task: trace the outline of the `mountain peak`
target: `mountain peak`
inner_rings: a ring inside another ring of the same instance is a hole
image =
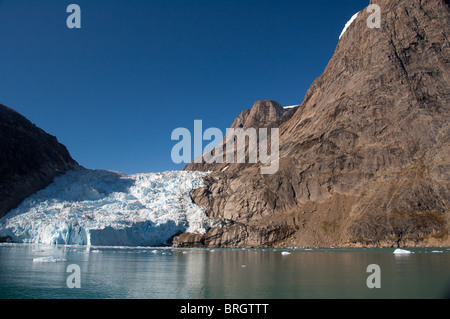
[[[344,246],[445,245],[450,243],[449,231],[450,183],[450,150],[448,140],[450,133],[450,67],[448,58],[450,51],[450,9],[448,0],[423,1],[403,0],[391,1],[371,1],[381,7],[381,28],[369,28],[366,22],[372,14],[364,10],[359,13],[338,43],[334,54],[323,73],[311,85],[301,106],[271,123],[280,129],[280,163],[278,173],[270,176],[260,176],[258,165],[249,165],[244,169],[221,172],[222,167],[207,167],[214,172],[208,180],[206,189],[191,193],[194,200],[204,207],[210,216],[227,220],[229,226],[212,230],[201,238],[202,245],[223,246]],[[271,103],[257,102],[251,110],[244,111],[235,122],[243,127],[267,123],[279,116],[278,107]]]
[[[285,112],[284,108],[276,101],[266,100],[259,100],[261,101],[256,101],[251,109],[243,111],[240,115],[231,126],[231,128],[241,128],[246,129],[251,127],[255,128],[259,127],[263,127],[269,124],[274,122],[283,116]]]

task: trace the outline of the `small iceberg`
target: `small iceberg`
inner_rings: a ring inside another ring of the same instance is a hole
[[[283,251],[281,254],[284,256],[291,255],[291,253],[286,251]]]
[[[396,255],[406,255],[413,254],[413,252],[406,250],[400,249],[396,249],[393,253]]]
[[[35,258],[33,259],[33,263],[51,263],[62,262],[66,262],[67,260],[63,258],[59,258],[50,256],[51,257],[43,257]]]

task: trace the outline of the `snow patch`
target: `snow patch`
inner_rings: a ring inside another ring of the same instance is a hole
[[[0,220],[0,236],[10,236],[14,242],[50,244],[116,246],[157,246],[165,244],[175,235],[181,232],[204,233],[211,227],[211,221],[202,209],[193,203],[190,194],[190,190],[203,186],[202,177],[208,173],[179,171],[159,173],[130,175],[109,171],[78,169],[69,172],[57,178],[50,186],[26,199],[18,208],[12,211]]]
[[[341,33],[339,37],[340,40],[341,38],[350,26],[356,19],[359,13],[359,12],[355,14],[354,14],[348,22],[346,23],[344,28]]]

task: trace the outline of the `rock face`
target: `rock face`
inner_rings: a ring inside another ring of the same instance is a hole
[[[207,187],[191,192],[193,200],[204,208],[210,216],[222,221],[222,226],[213,228],[205,235],[184,234],[173,240],[177,246],[234,247],[297,246],[301,247],[344,246],[356,246],[449,245],[450,213],[450,26],[450,6],[447,0],[423,1],[401,0],[373,0],[381,9],[381,28],[369,28],[367,24],[371,12],[361,11],[339,41],[334,55],[322,75],[313,83],[300,107],[283,114],[275,102],[267,101],[259,102],[249,111],[244,111],[234,122],[234,126],[280,127],[280,168],[276,175],[261,175],[258,166],[232,164],[224,171],[224,164],[212,165],[189,164],[185,169],[212,170],[206,181]],[[260,112],[268,104],[271,111]]]
[[[232,129],[240,129],[245,130],[254,128],[257,135],[258,135],[258,128],[277,128],[294,114],[295,109],[285,110],[277,101],[256,101],[251,109],[244,110],[235,120],[230,127]],[[237,171],[250,166],[248,158],[249,148],[248,143],[241,145],[238,144],[236,150],[234,147],[229,151],[226,144],[227,140],[226,135],[223,141],[219,146],[220,150],[219,154],[214,153],[214,157],[222,157],[222,163],[220,164],[215,163],[211,164],[206,163],[204,160],[199,163],[193,161],[186,166],[184,170],[201,171],[219,171],[230,168],[226,159],[227,154],[231,153],[234,154],[238,152],[238,149],[244,148],[246,159],[245,163],[237,164],[232,165],[234,170]],[[270,135],[270,130],[267,135]]]
[[[59,143],[56,138],[48,134],[34,125],[23,116],[11,109],[1,104],[0,106],[0,218],[20,204],[25,198],[49,185],[56,176],[70,169],[78,166],[77,162],[72,159],[65,146]]]

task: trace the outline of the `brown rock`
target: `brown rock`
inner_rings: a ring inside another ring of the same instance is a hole
[[[244,111],[233,125],[279,126],[280,130],[280,169],[276,175],[260,175],[259,165],[244,165],[232,164],[223,172],[225,165],[188,165],[187,169],[210,170],[216,171],[207,178],[207,188],[192,193],[193,200],[203,206],[210,216],[226,221],[222,229],[214,229],[197,241],[205,245],[306,246],[346,246],[449,245],[450,165],[450,63],[450,9],[448,1],[379,0],[371,2],[380,5],[382,13],[380,29],[370,29],[366,22],[371,14],[363,10],[339,41],[334,55],[322,75],[313,83],[300,107],[282,116],[275,103],[259,103],[266,111]],[[268,230],[291,229],[278,236],[267,236]]]

